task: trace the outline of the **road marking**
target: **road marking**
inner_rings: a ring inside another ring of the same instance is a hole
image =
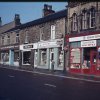
[[[56,88],[56,86],[51,84],[44,84],[44,85]]]
[[[8,77],[14,78],[16,76],[8,75]]]
[[[78,78],[66,76],[60,75],[47,74],[42,72],[33,71],[33,72],[32,71],[28,71],[20,69],[15,69],[4,67],[2,68],[9,69],[16,70],[20,71],[25,72],[33,73],[46,75],[48,76],[52,76],[64,78],[77,80],[80,80],[89,82],[100,83],[100,81],[96,81],[87,79]]]

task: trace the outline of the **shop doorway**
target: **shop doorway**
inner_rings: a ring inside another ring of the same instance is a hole
[[[93,48],[84,48],[83,56],[84,56],[83,60],[83,64],[84,66],[83,67],[84,73],[90,74],[94,74],[96,70],[96,66],[97,62],[96,64],[97,60],[97,48],[95,47],[91,47]]]
[[[30,65],[30,61],[31,51],[24,51],[22,54],[22,60],[23,58],[22,62],[23,60],[22,64],[25,65]]]
[[[91,70],[91,73],[95,74],[94,73],[96,72],[97,60],[97,52],[95,51],[91,51],[90,53],[91,57],[90,55],[91,68],[90,72]]]
[[[53,49],[50,49],[50,69],[53,70],[54,68],[54,53]]]

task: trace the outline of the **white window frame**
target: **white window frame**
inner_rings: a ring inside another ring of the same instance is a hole
[[[51,39],[55,39],[55,25],[51,25]]]
[[[82,18],[82,29],[87,29],[87,14],[88,13],[84,12],[81,14],[83,15]]]
[[[25,35],[25,43],[28,43],[28,32],[26,32]]]
[[[16,43],[19,43],[19,33],[17,33],[16,36]]]
[[[2,41],[1,42],[3,46],[4,44],[4,36],[2,36]]]
[[[72,26],[73,31],[77,31],[77,15],[75,13],[73,16],[73,28]]]
[[[43,32],[44,34],[43,29],[45,28],[42,28],[44,27],[40,28],[40,41],[44,40],[43,39]]]
[[[90,11],[90,24],[90,28],[94,28],[95,26],[95,9],[96,8],[92,8]],[[91,20],[93,20],[94,19],[93,27],[92,25],[92,21]],[[93,14],[94,16],[92,16],[92,13],[93,13]],[[92,11],[92,10],[93,9],[93,12]]]
[[[8,35],[7,38],[7,44],[10,44],[10,35]]]

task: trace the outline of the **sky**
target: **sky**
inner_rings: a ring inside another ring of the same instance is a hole
[[[2,20],[2,25],[6,24],[14,20],[15,13],[16,14],[20,14],[21,23],[26,23],[42,17],[42,10],[44,6],[44,4],[52,5],[52,9],[56,11],[62,10],[66,8],[65,6],[67,5],[67,2],[0,2],[0,16]]]

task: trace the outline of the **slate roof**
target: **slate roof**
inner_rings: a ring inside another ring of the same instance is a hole
[[[9,30],[15,27],[15,25],[14,21],[11,22],[6,24],[0,27],[0,33],[4,33],[4,32]]]
[[[30,22],[24,23],[26,24],[21,24],[21,25],[11,29],[5,32],[13,31],[18,29],[22,29],[28,27],[40,24],[54,20],[59,19],[65,17],[67,17],[67,9],[65,9],[60,11],[59,11],[49,15],[42,18],[37,19]]]

